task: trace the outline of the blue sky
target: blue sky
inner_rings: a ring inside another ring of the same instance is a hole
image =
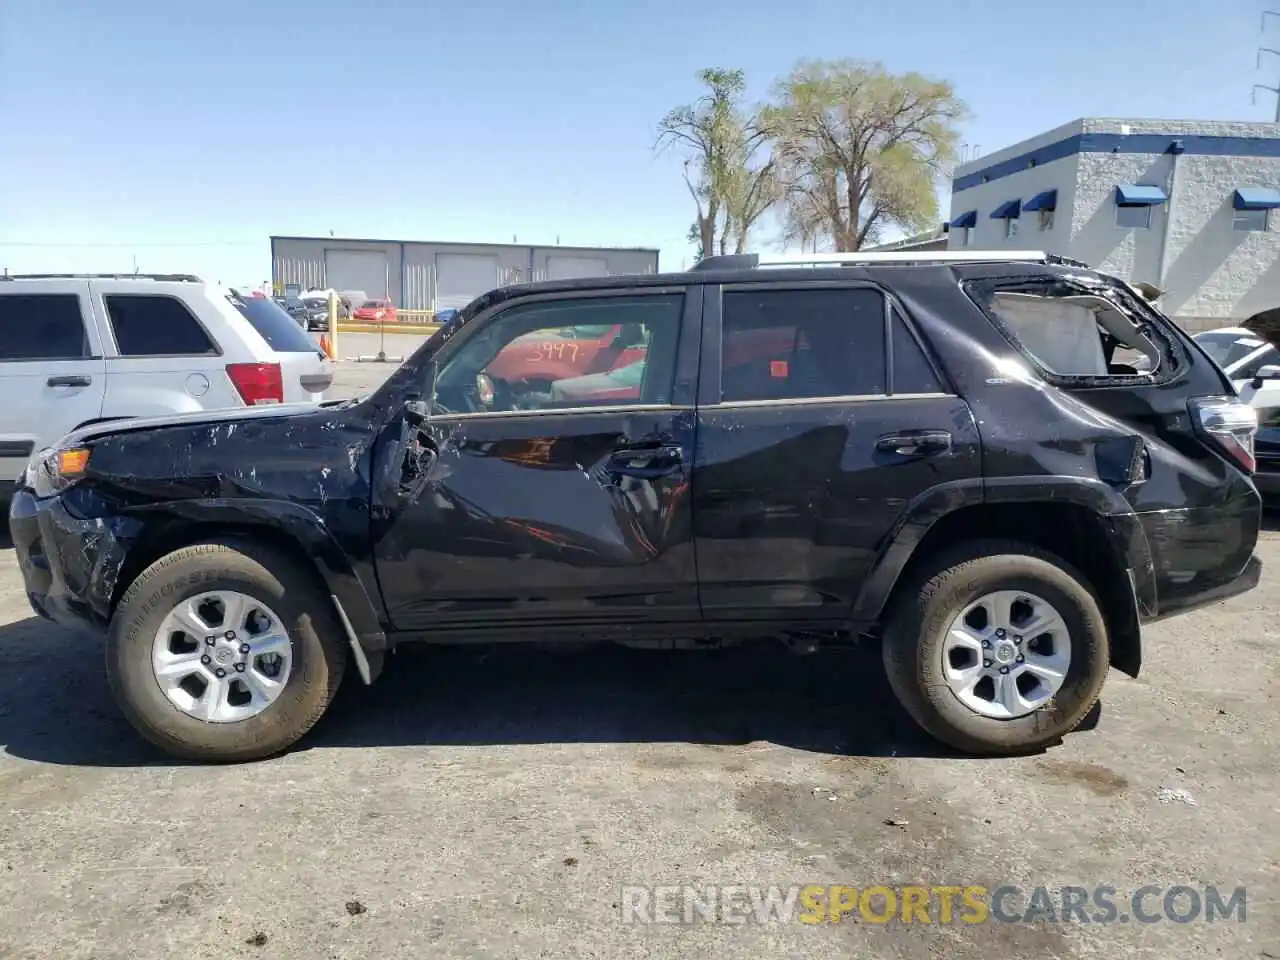
[[[1252,83],[1278,84],[1280,56],[1254,64],[1258,45],[1280,46],[1280,16],[1260,34],[1260,0],[1076,0],[1069,4],[1039,0],[791,0],[785,3],[652,0],[359,0],[0,0],[0,265],[15,270],[128,270],[186,270],[226,282],[251,283],[268,278],[271,233],[415,239],[658,246],[664,268],[679,269],[690,254],[684,238],[693,214],[675,157],[652,154],[655,126],[667,109],[697,96],[696,72],[706,65],[742,67],[758,98],[800,58],[875,58],[894,71],[917,70],[951,80],[974,113],[963,139],[987,152],[1083,115],[1270,120],[1275,100],[1249,101]]]

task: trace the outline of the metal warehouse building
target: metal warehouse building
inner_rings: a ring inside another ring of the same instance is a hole
[[[521,282],[589,276],[654,273],[659,265],[657,249],[542,246],[272,236],[272,284],[278,292],[294,284],[303,290],[329,288],[364,292],[369,298],[387,297],[400,309],[431,311],[463,306],[473,298],[495,287]]]

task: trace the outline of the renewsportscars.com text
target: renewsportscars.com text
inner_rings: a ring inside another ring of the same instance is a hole
[[[642,924],[745,923],[799,923],[812,925],[850,920],[865,923],[937,924],[1030,923],[1040,922],[1092,924],[1227,922],[1246,922],[1246,888],[1233,888],[1145,885],[1125,894],[1110,886],[1021,887],[1008,884],[993,888],[981,885],[875,885],[863,887],[813,884],[788,886],[716,885],[623,886],[621,893],[621,922]]]

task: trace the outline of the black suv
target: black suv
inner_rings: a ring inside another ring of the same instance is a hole
[[[71,434],[30,466],[11,508],[11,527],[32,607],[44,617],[105,628],[109,679],[122,710],[142,734],[173,754],[215,760],[259,758],[293,745],[323,714],[349,664],[369,684],[398,643],[493,640],[608,641],[640,646],[710,646],[779,637],[800,652],[869,636],[881,642],[890,685],[919,724],[964,751],[1012,755],[1055,743],[1091,711],[1110,666],[1137,675],[1142,625],[1255,587],[1261,502],[1251,479],[1255,420],[1217,366],[1133,286],[1048,255],[989,252],[818,257],[787,269],[752,255],[710,258],[688,273],[543,282],[495,290],[470,303],[370,396],[316,407],[274,407],[102,424]],[[580,328],[617,328],[616,348],[585,348]]]

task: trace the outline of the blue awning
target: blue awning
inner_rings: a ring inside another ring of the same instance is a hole
[[[1005,202],[998,207],[989,215],[993,219],[1003,219],[1018,218],[1020,214],[1021,203],[1019,198]]]
[[[977,211],[973,210],[962,214],[957,217],[950,222],[950,227],[955,228],[975,228],[977,219]]]
[[[1042,210],[1051,211],[1056,210],[1057,193],[1056,189],[1052,189],[1041,192],[1022,205],[1023,211],[1035,211]]]
[[[1240,188],[1235,190],[1233,205],[1235,210],[1266,209],[1280,208],[1280,190],[1269,188]]]
[[[1116,185],[1115,203],[1124,206],[1145,206],[1158,205],[1167,202],[1167,196],[1161,188],[1153,185]]]

